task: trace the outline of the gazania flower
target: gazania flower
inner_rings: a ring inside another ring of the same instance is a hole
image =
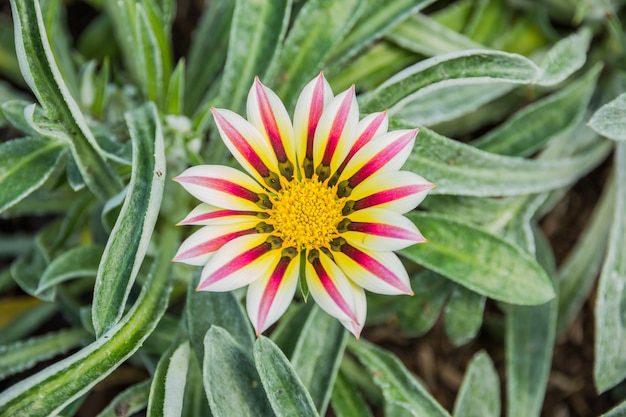
[[[360,121],[354,87],[335,97],[322,73],[304,88],[297,102],[292,123],[287,111],[277,95],[256,79],[247,99],[247,120],[230,110],[213,109],[213,115],[223,141],[247,173],[227,166],[206,165],[191,167],[174,179],[201,202],[180,224],[204,226],[183,242],[174,260],[193,265],[204,265],[198,291],[229,291],[248,285],[246,301],[247,312],[258,335],[284,314],[300,282],[305,297],[309,294],[327,313],[339,319],[357,338],[365,322],[366,304],[364,289],[380,294],[412,294],[407,273],[394,251],[425,240],[412,222],[402,215],[420,203],[433,185],[415,173],[399,170],[410,155],[418,129],[388,132],[387,112],[371,114]]]

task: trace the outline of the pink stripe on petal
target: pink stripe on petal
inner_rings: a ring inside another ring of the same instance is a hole
[[[413,140],[419,129],[415,129],[399,137],[393,142],[386,147],[377,154],[370,158],[370,160],[363,165],[349,180],[349,186],[354,187],[369,177],[377,171],[396,156],[407,144]]]
[[[305,156],[312,160],[313,158],[313,143],[315,132],[323,111],[325,99],[324,92],[324,78],[321,72],[316,81],[310,106],[308,123],[307,136],[306,151]]]
[[[224,210],[211,211],[213,212],[203,213],[198,215],[184,220],[177,224],[183,225],[206,221],[221,218],[233,216],[256,216],[258,212],[250,211]]]
[[[260,301],[258,319],[256,329],[263,329],[271,307],[282,283],[286,271],[292,259],[284,256],[280,260],[268,281],[267,285],[264,290]]]
[[[366,233],[372,235],[401,239],[415,242],[417,243],[425,241],[424,237],[411,231],[407,230],[403,228],[386,224],[361,222],[353,222],[348,226],[348,230],[358,232]]]
[[[219,112],[214,109],[212,109],[213,116],[225,134],[247,162],[251,164],[258,173],[263,177],[269,176],[269,170],[268,168],[248,142],[235,127],[228,122]]]
[[[174,178],[177,182],[193,184],[209,188],[227,193],[240,198],[255,202],[259,199],[259,196],[254,192],[240,185],[224,179],[199,176],[182,176]]]
[[[432,189],[435,184],[416,184],[414,185],[402,186],[374,193],[355,202],[354,207],[355,210],[360,210],[366,208],[383,204],[393,201],[415,194]]]
[[[348,92],[342,102],[333,121],[332,126],[330,130],[323,157],[322,158],[322,164],[326,165],[330,165],[330,163],[334,154],[346,124],[352,103],[354,99],[354,86],[352,86],[349,94]]]
[[[385,120],[387,116],[387,111],[380,113],[366,128],[363,132],[357,139],[347,155],[337,170],[338,174],[339,173],[343,172],[347,164],[352,158],[356,152],[360,150],[363,146],[369,142]]]
[[[272,146],[279,162],[283,162],[287,160],[286,153],[282,141],[279,129],[268,98],[263,86],[256,76],[254,85],[258,100],[260,112],[263,124]]]
[[[406,286],[391,270],[374,258],[354,247],[348,244],[346,244],[341,247],[341,251],[365,269],[385,282],[394,287],[407,294],[413,294],[411,288]]]
[[[235,272],[245,267],[259,258],[271,250],[271,244],[267,242],[264,242],[259,245],[243,253],[236,256],[229,262],[219,268],[201,281],[196,290],[199,291],[214,283],[223,279]]]
[[[352,322],[359,322],[347,302],[343,298],[332,280],[324,268],[319,259],[316,259],[312,264],[320,282],[326,292],[337,306],[345,313]]]
[[[182,253],[178,254],[172,261],[179,261],[200,256],[215,251],[221,247],[226,243],[238,237],[250,234],[257,233],[257,231],[253,228],[226,234],[204,242]]]

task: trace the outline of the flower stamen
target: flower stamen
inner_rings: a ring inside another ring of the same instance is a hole
[[[273,207],[266,222],[273,225],[274,231],[284,242],[284,247],[294,247],[299,250],[305,249],[310,250],[328,247],[330,242],[338,236],[337,225],[342,218],[343,199],[337,198],[335,188],[329,188],[326,184],[315,179],[306,178],[301,180],[294,180],[286,184],[273,199],[272,203]]]

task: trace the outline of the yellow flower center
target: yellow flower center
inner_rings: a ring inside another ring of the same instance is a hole
[[[267,222],[273,225],[275,233],[283,240],[283,247],[295,247],[299,250],[306,249],[319,249],[323,247],[328,247],[331,240],[338,236],[337,225],[342,217],[343,199],[337,197],[335,187],[331,188],[316,179],[305,179],[301,180],[295,180],[283,185],[283,187],[272,200],[273,207],[270,211],[270,216]]]

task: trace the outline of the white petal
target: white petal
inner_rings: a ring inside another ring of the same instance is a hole
[[[348,254],[341,252],[332,252],[337,264],[348,277],[357,284],[369,291],[376,293],[389,295],[408,294],[412,294],[408,275],[402,263],[394,253],[390,252],[376,252],[356,247],[351,251],[345,250]]]
[[[242,117],[234,112],[224,109],[212,109],[213,115],[221,137],[223,141],[233,155],[245,170],[257,180],[260,184],[267,184],[268,178],[272,172],[277,173],[278,169],[276,158],[267,141],[261,133],[252,124]]]
[[[173,180],[178,182],[192,195],[203,202],[226,209],[235,210],[252,211],[261,209],[257,203],[259,196],[267,193],[256,181],[244,173],[234,168],[218,165],[200,165],[189,168]]]
[[[250,283],[247,293],[246,302],[246,306],[248,314],[258,336],[279,319],[289,306],[294,296],[298,284],[299,268],[299,255],[289,260],[286,256],[282,258],[272,267],[271,273],[263,276]]]
[[[245,235],[258,233],[253,228],[258,224],[258,220],[249,220],[244,222],[207,226],[203,227],[195,232],[182,243],[175,256],[173,261],[198,266],[205,265],[212,254],[228,242]]]
[[[310,157],[313,158],[313,141],[316,129],[324,109],[333,96],[330,86],[321,73],[320,75],[308,83],[302,91],[297,101],[293,118],[296,150],[297,158],[301,166],[307,154],[307,141],[310,145]]]
[[[332,316],[340,320],[352,332],[357,336],[364,323],[364,315],[359,297],[363,296],[363,289],[355,285],[348,279],[337,265],[326,255],[320,252],[320,256],[315,266],[307,261],[305,267],[306,279],[310,293],[323,310]]]
[[[235,223],[256,219],[259,220],[255,211],[246,211],[226,210],[206,203],[202,203],[197,206],[182,220],[177,224],[182,225],[215,225]]]
[[[348,153],[357,138],[356,134],[359,116],[359,112],[355,94],[354,87],[353,87],[335,97],[325,108],[316,130],[314,140],[314,166],[316,167],[321,163],[330,167],[330,171],[334,172]]]
[[[351,213],[347,218],[352,222],[348,227],[348,231],[342,232],[341,236],[347,240],[367,249],[378,251],[393,251],[400,250],[417,243],[421,243],[426,241],[417,228],[409,219],[398,213],[388,210],[377,208],[369,208]]]
[[[256,78],[254,83],[249,93],[247,103],[247,118],[257,129],[263,135],[267,142],[273,150],[278,162],[284,161],[288,161],[292,163],[292,175],[296,162],[293,127],[288,113],[279,97],[271,90],[265,86]]]
[[[349,180],[351,187],[355,187],[363,181],[372,176],[383,172],[398,171],[405,162],[412,150],[414,145],[417,130],[398,130],[375,137],[360,150],[354,156],[340,176],[339,183],[345,180]]]
[[[262,276],[270,273],[272,265],[276,263],[280,255],[280,251],[271,249],[269,244],[265,242],[267,235],[255,234],[240,237],[222,246],[211,258],[203,270],[198,290],[220,292],[230,291],[247,285]]]
[[[354,188],[349,198],[357,203],[356,209],[375,207],[383,208],[400,213],[405,213],[415,208],[423,200],[434,185],[422,177],[412,172],[406,171],[391,171],[376,174],[365,180]]]

